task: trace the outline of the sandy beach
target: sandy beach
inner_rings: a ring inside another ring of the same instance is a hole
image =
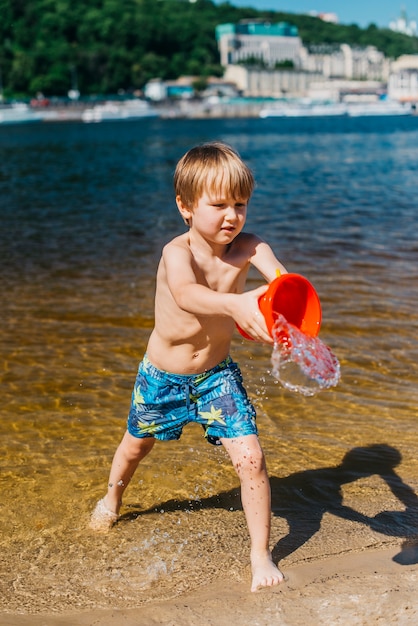
[[[335,626],[415,626],[418,622],[418,492],[416,247],[418,179],[416,173],[417,118],[394,120],[175,120],[150,120],[145,124],[40,124],[2,129],[3,168],[0,183],[5,225],[0,234],[4,303],[0,333],[3,393],[0,420],[2,502],[0,509],[0,626]],[[239,496],[239,480],[224,450],[207,445],[197,424],[186,428],[180,441],[158,445],[143,462],[127,492],[120,520],[107,536],[88,530],[91,512],[104,490],[114,450],[123,433],[138,361],[142,357],[152,324],[155,271],[163,242],[179,233],[180,226],[172,196],[172,169],[186,145],[217,137],[233,144],[257,172],[258,190],[249,217],[249,228],[268,240],[291,269],[308,277],[319,292],[324,313],[320,336],[340,360],[342,379],[336,388],[310,398],[288,392],[271,375],[271,352],[236,336],[232,350],[253,401],[272,488],[271,549],[286,578],[281,586],[251,594],[248,531]]]
[[[377,550],[365,551],[297,565],[286,570],[286,580],[280,587],[249,593],[247,585],[221,579],[217,582],[169,600],[154,602],[135,609],[121,610],[94,611],[48,615],[22,615],[0,614],[0,621],[3,626],[117,626],[155,625],[174,626],[227,626],[237,623],[253,626],[269,626],[273,624],[284,626],[305,626],[309,624],[333,626],[338,625],[362,626],[374,624],[407,626],[418,623],[418,600],[416,596],[416,587],[418,579],[418,543],[406,542],[402,545]]]

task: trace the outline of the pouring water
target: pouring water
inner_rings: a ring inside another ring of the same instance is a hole
[[[284,316],[279,313],[272,329],[272,335],[275,343],[272,354],[272,374],[283,386],[291,391],[300,393],[305,396],[312,396],[320,391],[337,385],[340,379],[340,363],[329,347],[317,337],[308,336],[286,320]]]

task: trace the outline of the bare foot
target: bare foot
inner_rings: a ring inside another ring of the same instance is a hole
[[[97,504],[91,516],[89,526],[91,529],[100,532],[107,532],[117,521],[119,516],[108,508],[105,503],[105,499],[103,497]]]
[[[284,577],[282,573],[273,562],[270,553],[258,555],[251,558],[252,570],[252,580],[251,591],[254,592],[263,587],[268,587],[278,585],[283,581]]]

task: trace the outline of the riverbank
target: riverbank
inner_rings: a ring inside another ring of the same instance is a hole
[[[411,626],[418,621],[418,600],[415,593],[418,580],[418,543],[405,543],[403,547],[397,546],[377,550],[352,553],[293,566],[286,571],[286,581],[279,587],[250,594],[246,584],[222,580],[169,600],[153,602],[134,609],[120,610],[95,610],[78,613],[31,615],[0,614],[0,621],[5,626],[135,626],[139,624],[173,626],[228,626],[232,623],[241,623],[247,626],[270,626],[275,623],[284,626],[305,626],[309,624],[332,626],[365,626],[371,623],[402,626]]]
[[[416,109],[399,103],[382,101],[374,103],[347,105],[343,103],[318,103],[301,100],[280,101],[269,99],[259,99],[237,98],[232,100],[214,97],[205,99],[184,100],[156,103],[138,99],[122,101],[108,100],[87,102],[76,101],[31,103],[31,105],[19,104],[0,108],[0,123],[43,122],[95,122],[156,117],[163,119],[209,119],[285,117],[323,117],[346,116],[352,117],[416,115]]]
[[[185,100],[169,103],[153,104],[149,105],[149,111],[162,119],[195,119],[218,118],[256,118],[260,116],[260,112],[265,104],[265,102],[259,101],[248,101],[244,100],[234,103],[224,102],[220,101],[214,102],[203,100],[189,101]],[[68,106],[50,106],[42,112],[44,122],[81,121],[86,121],[86,111],[91,111],[98,108],[103,107],[103,103],[94,105],[90,104],[74,103]],[[113,106],[118,104],[109,102],[108,105]],[[91,121],[101,121],[99,120],[88,120]]]
[[[163,119],[194,119],[255,118],[259,117],[265,102],[261,101],[240,99],[233,103],[220,100],[181,100],[168,103],[152,103],[138,99],[123,101],[108,100],[87,102],[68,101],[55,103],[46,101],[39,104],[16,103],[0,106],[0,125],[36,122],[56,123],[63,122],[99,122],[104,121],[137,119],[155,117]]]

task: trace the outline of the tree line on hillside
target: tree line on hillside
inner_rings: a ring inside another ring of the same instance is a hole
[[[371,25],[365,30],[355,25],[333,25],[310,16],[234,7],[228,2],[216,5],[210,0],[198,0],[192,3],[187,0],[0,0],[0,89],[6,97],[30,97],[40,92],[47,96],[65,96],[70,89],[77,89],[84,95],[116,93],[121,90],[130,91],[141,89],[151,78],[174,79],[182,75],[197,76],[204,80],[209,75],[221,76],[224,69],[220,66],[215,30],[217,24],[230,22],[235,23],[242,19],[261,18],[271,22],[287,21],[297,26],[303,42],[306,46],[322,44],[374,45],[388,57],[395,58],[402,54],[418,54],[418,39],[399,34]]]

